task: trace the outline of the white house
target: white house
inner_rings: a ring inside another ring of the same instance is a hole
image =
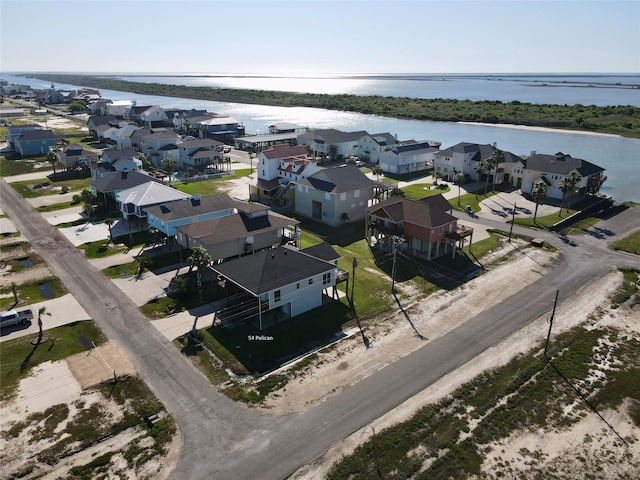
[[[576,172],[580,176],[580,180],[576,187],[576,191],[567,193],[566,197],[582,198],[587,194],[594,194],[598,192],[605,178],[604,173],[605,169],[583,159],[575,158],[570,155],[559,152],[554,155],[542,154],[532,152],[531,156],[524,160],[521,172],[522,184],[521,189],[523,194],[530,194],[534,183],[538,180],[544,181],[547,185],[547,198],[563,199],[563,193],[560,188],[563,178],[572,172]]]
[[[150,160],[154,167],[160,168],[164,159],[168,158],[174,161],[177,166],[179,162],[179,149],[178,145],[181,141],[181,137],[174,132],[170,131],[163,131],[149,134],[142,137],[140,146],[141,150]]]
[[[243,319],[256,321],[260,330],[282,316],[286,318],[297,316],[322,305],[325,292],[334,287],[339,273],[338,267],[332,263],[315,257],[291,247],[283,246],[273,249],[269,249],[215,266],[213,270],[225,279],[228,285],[239,292],[244,292],[248,303],[255,303],[257,307],[246,312],[253,317]]]
[[[397,144],[390,150],[379,153],[379,166],[385,172],[399,174],[421,171],[432,167],[434,156],[439,150],[432,142],[425,141],[421,142],[413,142]]]

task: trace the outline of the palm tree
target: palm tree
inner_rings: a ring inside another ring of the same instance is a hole
[[[162,161],[161,165],[163,170],[164,170],[170,174],[171,173],[175,170],[176,165],[174,160],[170,158],[164,158]]]
[[[458,187],[458,205],[460,205],[460,201],[461,185],[465,183],[466,179],[465,175],[462,173],[458,173],[454,178],[455,183]]]
[[[153,260],[150,256],[143,254],[142,254],[135,257],[135,261],[137,265],[137,277],[141,277],[147,267],[149,267],[153,264]]]
[[[433,176],[434,180],[434,185],[436,185],[437,187],[439,179],[443,178],[443,174],[439,172],[434,172]]]
[[[113,242],[112,230],[112,226],[115,222],[113,218],[109,217],[108,217],[104,219],[104,224],[108,226],[109,232],[109,241],[112,242]]]
[[[380,176],[383,172],[382,168],[377,164],[371,168],[372,172],[372,173],[376,175],[377,181],[379,181],[380,177]]]
[[[480,184],[481,177],[487,172],[487,163],[484,161],[479,161],[473,166],[474,170],[478,177],[477,179],[478,183],[478,188],[477,186],[475,198],[477,199],[478,197],[478,192]],[[486,187],[485,189],[485,194],[486,192]]]
[[[547,193],[547,184],[542,180],[540,179],[533,183],[531,195],[536,204],[535,209],[534,215],[533,222],[536,223],[537,214],[539,203],[542,199],[546,197]]]
[[[496,149],[488,160],[489,164],[489,170],[496,169],[492,178],[492,193],[495,189],[495,183],[497,175],[498,168],[500,164],[504,162],[505,155],[503,151],[499,149]]]
[[[37,340],[37,344],[39,344],[46,340],[43,336],[43,327],[42,316],[45,315],[50,315],[46,310],[45,306],[39,308],[38,313],[38,323],[39,331]]]
[[[330,160],[333,161],[337,158],[336,157],[338,149],[337,145],[333,144],[332,143],[329,147],[329,152]]]
[[[190,270],[196,267],[197,282],[199,291],[199,295],[200,303],[202,303],[202,270],[210,265],[212,260],[207,250],[201,247],[194,247],[191,254],[188,258],[187,261],[190,267]]]
[[[568,193],[572,193],[576,191],[576,188],[582,178],[576,171],[572,171],[560,181],[559,187],[562,192],[562,198],[560,207],[559,216],[561,216],[562,210],[562,206],[566,197]],[[568,212],[568,205],[567,210]]]
[[[171,295],[178,298],[182,298],[186,294],[188,289],[189,281],[187,277],[183,275],[175,277],[171,280]]]
[[[58,158],[55,152],[51,151],[49,151],[46,155],[46,161],[52,165],[54,177],[55,176],[57,175],[56,168],[56,163],[58,162]]]

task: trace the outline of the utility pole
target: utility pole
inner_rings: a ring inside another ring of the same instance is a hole
[[[395,282],[396,268],[397,248],[396,244],[398,239],[396,236],[393,236],[392,239],[393,258],[392,271],[392,284],[391,289],[392,293],[395,293]]]
[[[515,215],[517,207],[517,206],[514,202],[514,206],[512,214],[512,220],[509,235],[509,240],[508,238],[509,244],[511,241],[513,227],[515,219]]]
[[[557,290],[553,308],[551,316],[549,320],[549,327],[548,334],[546,340],[544,352],[544,356],[546,357],[547,355],[547,351],[550,337],[553,323],[554,319],[557,302],[558,298],[559,290]]]
[[[356,267],[358,266],[358,262],[356,257],[353,257],[352,266],[351,297],[351,302],[353,307],[354,301],[354,295],[355,277]]]

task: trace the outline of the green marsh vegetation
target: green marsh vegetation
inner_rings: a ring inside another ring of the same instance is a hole
[[[441,99],[423,99],[400,97],[312,94],[255,90],[228,89],[205,87],[194,87],[122,81],[114,78],[83,75],[55,74],[38,74],[37,78],[48,81],[145,94],[247,104],[293,107],[305,107],[354,112],[377,115],[394,118],[454,122],[476,122],[498,124],[508,124],[607,133],[640,139],[640,108],[631,106],[540,105],[520,102],[480,101]]]

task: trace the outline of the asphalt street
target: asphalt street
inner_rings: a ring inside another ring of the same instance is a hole
[[[608,250],[606,246],[609,240],[625,234],[640,225],[640,209],[632,208],[611,219],[600,222],[591,234],[577,237],[573,246],[551,233],[536,234],[560,248],[563,254],[556,267],[521,293],[478,314],[460,327],[385,368],[376,374],[350,387],[303,413],[279,417],[234,403],[218,392],[139,311],[136,305],[86,260],[84,256],[21,197],[0,180],[3,209],[88,313],[100,326],[108,337],[119,345],[142,377],[177,420],[183,443],[181,458],[172,479],[283,479],[302,466],[317,458],[333,445],[395,407],[434,382],[551,309],[556,290],[560,290],[560,300],[568,298],[581,287],[620,265],[640,267],[640,259]],[[503,229],[505,223],[495,222]]]

